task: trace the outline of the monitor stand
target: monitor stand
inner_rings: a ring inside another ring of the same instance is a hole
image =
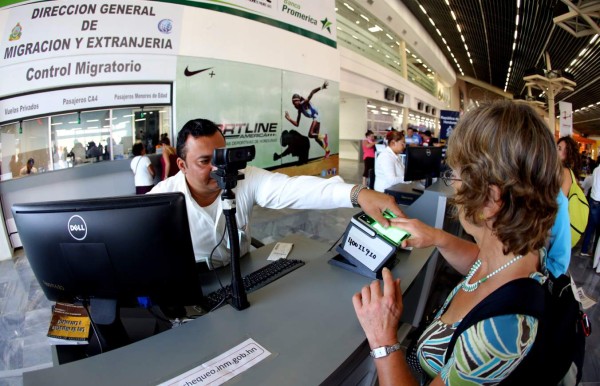
[[[90,316],[96,328],[92,330],[92,334],[90,337],[90,348],[98,346],[95,354],[104,352],[127,345],[129,341],[128,337],[119,315],[118,303],[116,299],[110,299],[92,298],[89,300],[90,308]]]
[[[429,177],[426,177],[424,185],[425,188],[427,188],[432,185],[433,181],[433,179],[430,175]]]

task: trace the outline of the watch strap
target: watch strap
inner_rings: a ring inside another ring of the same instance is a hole
[[[376,359],[380,358],[385,357],[394,352],[400,350],[401,346],[399,342],[391,346],[383,346],[376,348],[375,348],[370,352],[370,356]]]
[[[356,185],[352,188],[351,193],[351,203],[353,207],[360,207],[360,205],[358,203],[358,196],[361,190],[366,189],[367,187],[363,185]]]

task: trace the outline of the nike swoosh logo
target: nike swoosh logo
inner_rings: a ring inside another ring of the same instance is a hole
[[[201,69],[196,71],[190,71],[186,65],[186,67],[184,71],[184,75],[187,77],[189,77],[205,71],[212,69],[212,67],[210,68]]]

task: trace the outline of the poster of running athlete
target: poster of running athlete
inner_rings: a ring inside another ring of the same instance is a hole
[[[337,174],[339,143],[339,116],[338,105],[339,85],[329,80],[266,67],[222,60],[187,57],[178,57],[175,92],[176,109],[176,126],[180,127],[190,119],[203,118],[212,120],[221,128],[229,147],[256,145],[256,157],[252,165],[270,169],[277,169],[291,175],[306,174],[316,174],[327,176]]]
[[[301,74],[283,71],[282,81],[282,128],[280,142],[282,152],[274,155],[274,160],[280,160],[282,165],[295,164],[299,166],[312,162],[320,160],[329,164],[327,160],[333,156],[337,161],[339,129],[339,92],[338,85],[327,80]]]

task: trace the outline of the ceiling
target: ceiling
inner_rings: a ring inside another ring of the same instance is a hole
[[[458,77],[471,78],[492,85],[515,96],[526,96],[528,91],[523,77],[535,68],[539,71],[547,70],[546,53],[549,57],[552,70],[568,71],[573,77],[576,84],[573,91],[562,89],[555,97],[555,112],[559,114],[558,101],[572,102],[574,130],[585,136],[600,136],[600,41],[598,37],[600,17],[600,1],[594,0],[400,0],[404,3],[433,38],[457,73]],[[554,18],[570,12],[566,3],[589,12],[587,17],[577,16],[566,21],[575,32],[586,36],[576,37],[554,22]],[[547,94],[538,97],[543,91],[533,88],[532,95],[547,103]]]

